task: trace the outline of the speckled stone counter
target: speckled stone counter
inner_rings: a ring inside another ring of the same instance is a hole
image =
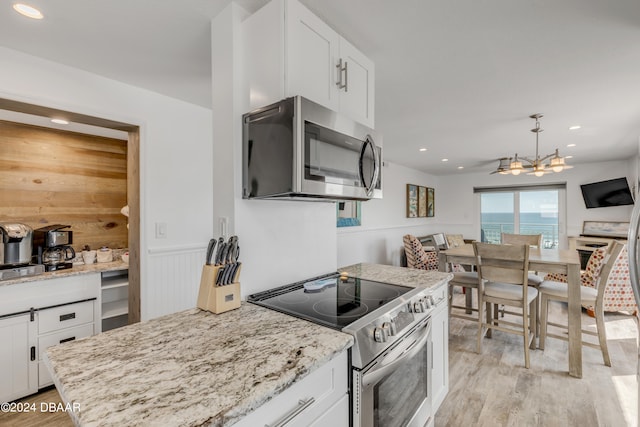
[[[52,347],[46,351],[45,361],[54,374],[54,380],[64,402],[78,404],[81,410],[70,413],[76,424],[86,426],[170,426],[231,425],[245,415],[354,344],[350,335],[244,302],[239,309],[218,315],[194,309],[117,329],[89,338]]]
[[[340,268],[339,267],[338,272],[347,272],[350,276],[370,280],[411,287],[419,287],[417,286],[431,287],[439,285],[444,281],[448,281],[453,278],[453,274],[437,271],[416,269],[386,265],[372,264],[362,263]]]
[[[22,277],[18,278],[0,281],[0,286],[6,286],[35,281],[79,275],[91,273],[110,271],[125,270],[129,268],[129,265],[121,260],[117,261],[101,263],[96,263],[89,265],[75,265],[71,268],[57,271],[47,272],[38,275]]]

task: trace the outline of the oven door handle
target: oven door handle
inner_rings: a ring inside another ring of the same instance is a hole
[[[407,346],[402,352],[400,356],[391,362],[377,369],[362,376],[362,386],[366,388],[376,383],[393,371],[398,365],[403,363],[406,359],[410,359],[420,352],[431,336],[431,321],[428,321],[423,332],[421,333],[420,337]]]

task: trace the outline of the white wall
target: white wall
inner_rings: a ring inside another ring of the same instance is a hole
[[[402,238],[406,233],[420,236],[440,231],[444,219],[442,207],[448,198],[440,189],[440,178],[427,174],[393,163],[385,162],[383,169],[383,199],[370,200],[362,203],[362,226],[356,227],[342,227],[337,229],[337,247],[338,267],[345,266],[360,262],[400,265],[400,254],[403,246]],[[435,216],[431,218],[406,218],[406,187],[407,183],[435,188]]]
[[[575,165],[575,167],[557,174],[546,175],[542,177],[502,175],[485,173],[452,175],[440,178],[441,193],[447,194],[446,202],[440,204],[443,221],[443,231],[448,232],[461,232],[467,237],[479,239],[480,235],[479,218],[479,205],[477,196],[473,192],[473,187],[526,184],[561,182],[567,182],[567,236],[580,235],[583,221],[592,220],[629,221],[633,206],[627,206],[587,209],[585,207],[580,188],[581,184],[616,178],[624,176],[628,178],[630,186],[633,182],[635,163],[635,158],[627,161],[617,161]]]
[[[141,276],[142,280],[141,305],[143,319],[195,306],[198,285],[189,269],[172,268],[174,262],[178,267],[185,252],[191,259],[194,251],[204,253],[208,237],[212,235],[212,146],[210,110],[70,67],[65,66],[4,48],[0,48],[0,97],[139,125],[141,130]],[[156,273],[163,267],[168,285],[160,292],[155,292],[155,282],[149,281],[150,273]],[[167,222],[167,239],[155,239],[155,222]]]
[[[216,179],[214,187],[214,213],[213,222],[216,229],[221,216],[229,217],[229,232],[239,235],[240,259],[243,263],[240,278],[242,298],[250,294],[336,270],[336,216],[334,203],[255,200],[245,200],[241,199],[242,177],[242,138],[241,115],[249,109],[249,97],[243,71],[246,61],[243,54],[253,54],[243,50],[241,20],[247,15],[238,5],[232,3],[212,20],[213,119],[214,123],[215,148],[214,167]]]

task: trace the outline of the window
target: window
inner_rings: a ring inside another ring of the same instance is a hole
[[[564,186],[552,185],[534,186],[474,189],[475,192],[480,193],[480,217],[481,241],[500,244],[502,233],[531,234],[543,234],[542,241],[543,248],[557,248],[565,238],[562,227],[564,215]]]

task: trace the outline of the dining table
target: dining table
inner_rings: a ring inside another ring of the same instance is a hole
[[[569,375],[578,378],[582,378],[582,352],[581,297],[580,262],[578,252],[574,250],[556,249],[541,249],[531,247],[529,254],[529,270],[544,273],[562,273],[567,275],[568,287],[568,341],[569,353],[568,357]],[[439,271],[448,271],[450,264],[476,265],[473,247],[470,243],[456,247],[439,251]]]

